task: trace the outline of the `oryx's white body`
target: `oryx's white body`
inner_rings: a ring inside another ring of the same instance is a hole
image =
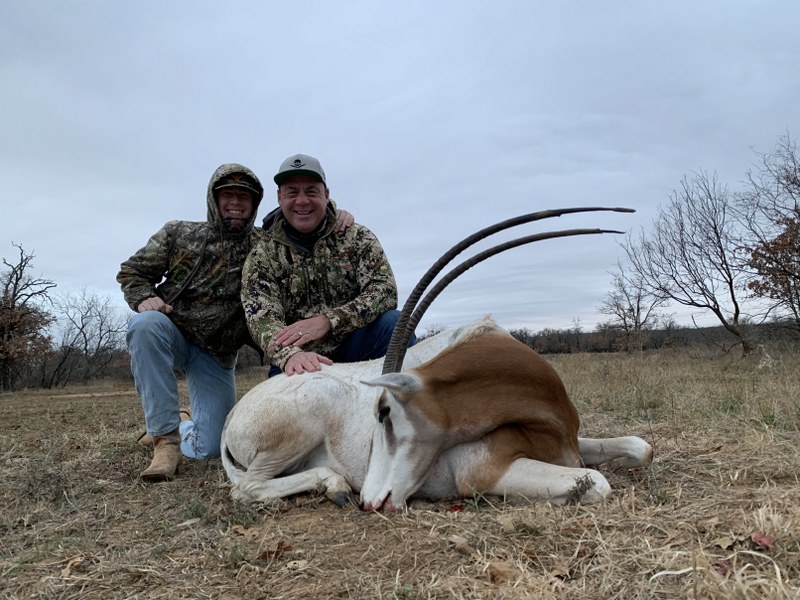
[[[230,414],[222,434],[222,461],[233,486],[232,497],[247,501],[262,501],[320,488],[337,503],[346,502],[352,490],[361,490],[365,509],[400,507],[410,495],[435,499],[483,493],[549,500],[558,503],[573,499],[592,502],[607,496],[611,489],[601,473],[581,466],[611,463],[628,468],[648,465],[653,454],[647,442],[635,437],[595,440],[577,438],[578,417],[557,376],[547,363],[487,318],[459,329],[438,334],[409,349],[403,364],[409,374],[381,376],[382,360],[326,366],[318,373],[270,378],[247,393]],[[476,360],[476,354],[492,339],[491,354],[521,355],[517,358],[527,371],[528,382],[514,380],[513,364],[505,377]],[[465,388],[448,388],[454,376]]]

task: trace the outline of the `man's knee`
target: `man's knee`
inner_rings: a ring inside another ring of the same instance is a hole
[[[220,442],[221,430],[212,432],[200,431],[192,421],[183,421],[180,426],[181,442],[181,450],[184,455],[190,458],[201,460],[219,458],[221,446]]]
[[[199,443],[195,440],[187,440],[181,442],[181,451],[183,455],[196,460],[207,460],[220,458],[221,454],[219,444],[205,444]]]
[[[135,314],[130,320],[128,326],[127,337],[128,345],[132,340],[159,334],[163,334],[169,330],[174,325],[167,315],[158,311],[143,311],[145,312]]]
[[[376,325],[376,330],[380,332],[380,336],[384,340],[387,347],[392,336],[394,329],[401,314],[399,310],[390,310],[379,316],[375,323]],[[411,346],[416,343],[416,335],[412,332],[408,345]]]
[[[141,331],[156,328],[162,328],[172,323],[169,317],[165,314],[159,311],[151,310],[134,314],[129,321],[128,330]]]
[[[369,327],[373,336],[381,338],[390,338],[400,314],[398,310],[390,310],[380,315]]]

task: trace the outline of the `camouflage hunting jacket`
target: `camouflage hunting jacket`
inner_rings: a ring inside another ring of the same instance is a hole
[[[147,244],[122,264],[116,279],[120,283],[126,302],[135,312],[142,301],[157,295],[174,308],[169,316],[188,341],[209,352],[224,366],[234,366],[239,348],[244,344],[251,342],[240,299],[242,265],[252,246],[256,230],[254,224],[261,197],[254,197],[253,213],[245,228],[240,232],[227,231],[224,227],[212,189],[221,178],[238,173],[246,174],[261,185],[255,174],[246,167],[232,163],[219,166],[207,186],[207,222],[169,221],[148,240]]]
[[[298,352],[309,350],[329,357],[350,333],[369,324],[385,312],[397,308],[397,289],[393,273],[383,249],[374,234],[364,226],[355,224],[342,233],[334,233],[335,207],[329,202],[326,224],[310,251],[297,243],[287,234],[285,220],[280,213],[270,227],[261,232],[244,266],[242,281],[242,301],[251,335],[267,355],[271,363],[283,368],[289,357]],[[273,341],[273,337],[286,325],[318,315],[326,315],[330,321],[332,329],[325,337],[298,348],[291,346],[280,348]]]

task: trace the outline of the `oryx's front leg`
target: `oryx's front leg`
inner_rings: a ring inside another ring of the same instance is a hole
[[[611,493],[611,487],[603,475],[591,469],[564,467],[525,458],[519,458],[512,462],[506,471],[486,493],[491,495],[521,497],[528,500],[542,500],[558,504],[563,504],[573,501],[579,501],[583,503],[592,503],[602,501]]]
[[[352,490],[343,476],[327,467],[318,467],[283,477],[273,477],[274,465],[269,455],[258,454],[250,464],[246,473],[238,484],[231,490],[231,495],[234,500],[245,502],[262,502],[285,497],[299,493],[311,491],[322,491],[330,499],[338,505],[343,506],[350,502],[352,497]]]
[[[628,469],[638,468],[647,466],[652,462],[653,454],[652,447],[641,438],[634,436],[626,436],[615,438],[602,439],[588,438],[579,438],[579,448],[582,459],[585,465],[590,466],[606,465]]]

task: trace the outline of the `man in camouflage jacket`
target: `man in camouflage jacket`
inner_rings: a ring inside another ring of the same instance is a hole
[[[140,476],[147,480],[166,480],[174,477],[181,454],[194,458],[219,457],[221,432],[226,416],[236,402],[235,367],[237,352],[242,345],[251,342],[240,301],[241,268],[253,242],[255,218],[264,189],[253,171],[239,164],[223,164],[214,172],[207,187],[207,222],[170,221],[151,237],[145,246],[123,263],[117,276],[127,302],[136,313],[129,323],[127,339],[136,387],[143,405],[148,436],[154,440],[155,454],[152,464]],[[188,381],[192,420],[181,420],[177,383],[173,369],[184,371]]]
[[[271,376],[283,371],[288,375],[320,370],[320,364],[330,364],[334,361],[348,362],[378,358],[385,354],[397,317],[397,289],[392,270],[380,244],[372,232],[357,223],[341,234],[335,234],[332,227],[337,211],[331,202],[324,172],[318,160],[306,155],[299,154],[285,159],[274,179],[278,187],[278,202],[282,212],[261,233],[243,267],[242,300],[250,333],[272,363]]]

